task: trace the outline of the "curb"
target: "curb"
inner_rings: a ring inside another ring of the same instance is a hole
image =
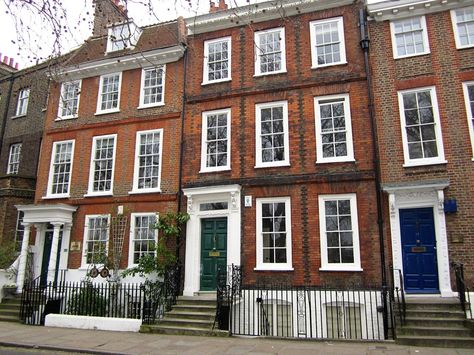
[[[97,350],[89,349],[83,349],[67,347],[63,347],[51,345],[29,344],[10,342],[0,341],[0,346],[5,347],[26,349],[45,350],[61,352],[70,352],[86,354],[107,355],[126,355],[128,354],[115,352]]]

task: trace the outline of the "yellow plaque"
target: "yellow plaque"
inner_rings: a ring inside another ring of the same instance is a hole
[[[220,255],[220,251],[217,251],[213,250],[215,251],[210,251],[209,254],[209,256],[214,257],[219,257]]]

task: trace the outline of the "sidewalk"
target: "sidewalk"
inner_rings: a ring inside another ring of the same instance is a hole
[[[50,350],[60,350],[81,352],[97,354],[158,354],[162,355],[177,354],[247,354],[257,355],[278,354],[305,355],[314,354],[355,355],[359,354],[422,355],[467,355],[473,353],[473,349],[450,349],[413,347],[396,345],[392,342],[377,343],[281,340],[258,338],[244,338],[236,337],[222,338],[149,334],[118,332],[80,330],[35,326],[28,326],[16,323],[0,322],[0,346],[29,347]]]

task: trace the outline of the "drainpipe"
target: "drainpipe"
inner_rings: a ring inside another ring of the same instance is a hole
[[[7,98],[3,99],[5,103],[5,107],[2,120],[3,120],[0,135],[0,155],[2,151],[4,138],[8,116],[9,108],[11,103],[10,103],[13,85],[14,78],[14,74],[11,74],[8,78],[9,84],[7,94]]]
[[[369,52],[370,42],[367,25],[367,16],[365,11],[362,7],[359,11],[360,45],[364,54],[364,59],[367,82],[368,106],[371,125],[371,136],[373,144],[373,150],[372,150],[375,175],[376,201],[377,207],[377,222],[379,234],[379,241],[381,264],[382,293],[384,317],[384,333],[385,339],[388,339],[388,323],[387,292],[388,291],[385,263],[384,227],[382,207],[382,198],[380,164],[376,126],[372,85],[372,81],[369,58]]]
[[[181,125],[180,150],[179,170],[178,175],[178,191],[177,195],[178,203],[177,210],[179,214],[182,209],[182,174],[183,166],[184,144],[184,126],[186,110],[186,102],[187,96],[186,89],[187,73],[188,51],[187,45],[183,44],[185,50],[184,55],[183,72],[183,89],[182,102]],[[179,247],[181,242],[182,236],[178,235],[176,243],[176,257],[179,261]]]

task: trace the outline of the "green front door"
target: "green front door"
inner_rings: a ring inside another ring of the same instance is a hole
[[[201,274],[200,287],[201,291],[212,291],[216,290],[217,271],[219,266],[226,271],[227,259],[227,218],[214,218],[210,219],[201,219]]]
[[[45,240],[43,250],[40,279],[40,283],[43,287],[47,285],[47,278],[49,263],[51,253],[53,234],[53,230],[49,229],[45,231]],[[62,239],[62,229],[60,232],[58,245],[56,265],[55,282],[57,281],[59,265],[61,247]]]

